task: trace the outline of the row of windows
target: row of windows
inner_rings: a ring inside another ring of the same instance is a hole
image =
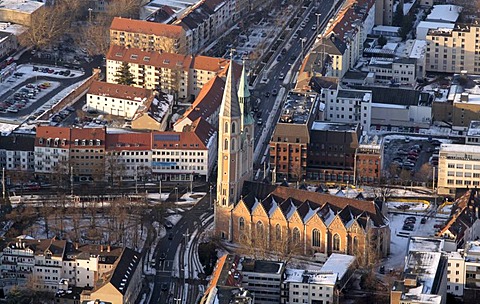
[[[447,166],[447,167],[451,169],[454,168],[459,169],[472,170],[480,170],[480,165],[464,164],[456,164],[456,165],[452,163],[448,163]]]
[[[480,182],[478,181],[473,181],[473,182],[469,180],[458,180],[448,179],[447,181],[447,185],[468,185],[466,186],[470,185],[479,186],[480,184]]]

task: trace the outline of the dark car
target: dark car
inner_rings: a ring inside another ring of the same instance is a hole
[[[173,228],[173,224],[169,221],[165,221],[164,225],[165,227],[165,228],[169,229]]]
[[[168,284],[167,283],[163,283],[161,288],[162,290],[163,291],[169,290],[168,289]]]
[[[168,238],[168,240],[172,240],[173,238],[173,234],[171,233],[169,233]]]
[[[427,223],[426,222],[426,218],[422,218],[420,223],[423,224]]]
[[[160,255],[160,260],[162,261],[166,259],[166,255],[163,251]]]
[[[265,97],[269,97],[270,96],[270,92],[265,92]]]

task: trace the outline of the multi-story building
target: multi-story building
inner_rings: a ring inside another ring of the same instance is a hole
[[[480,121],[476,120],[472,120],[470,123],[468,130],[465,136],[465,143],[468,145],[480,145]]]
[[[446,303],[447,271],[447,258],[444,252],[444,240],[419,237],[410,237],[408,245],[408,252],[405,260],[405,264],[401,281],[395,281],[391,292],[390,303],[395,304]]]
[[[270,142],[270,165],[274,175],[274,179],[283,178],[301,180],[305,175],[307,171],[307,152],[308,146],[311,141],[310,130],[314,121],[318,118],[319,112],[319,95],[315,93],[300,93],[292,91],[288,93],[287,100],[277,123]]]
[[[452,119],[452,128],[459,130],[466,131],[472,121],[477,120],[480,114],[480,94],[476,94],[475,92],[463,92],[454,94],[453,100]],[[479,34],[480,32],[480,26],[479,28]]]
[[[355,177],[354,179],[355,183],[370,184],[375,183],[379,183],[382,176],[383,158],[383,142],[379,140],[378,136],[370,137],[364,134],[361,138],[355,153],[355,167],[354,171]]]
[[[159,176],[163,179],[176,180],[190,180],[196,176],[202,176],[208,179],[217,157],[217,133],[213,127],[207,122],[200,117],[190,125],[185,127],[182,132],[155,132],[151,133],[151,137],[152,161],[151,165],[152,173]]]
[[[14,286],[26,286],[27,282],[34,284],[33,288],[45,291],[54,292],[66,286],[91,289],[103,283],[102,278],[110,275],[117,270],[126,271],[121,267],[122,255],[136,255],[138,260],[141,255],[127,248],[119,248],[106,245],[81,245],[64,240],[48,239],[35,240],[31,239],[17,238],[6,243],[0,253],[0,266],[2,286],[8,289]],[[130,266],[132,274],[142,270],[138,267],[136,263]],[[137,290],[141,285],[141,279],[136,280],[132,284]],[[124,285],[128,286],[129,276]]]
[[[480,207],[480,201],[476,189],[466,191],[462,196],[455,200],[450,217],[445,224],[436,234],[446,240],[451,240],[459,248],[463,248],[466,242],[480,239],[480,224],[478,208]]]
[[[225,68],[229,65],[229,61],[221,58],[216,58],[204,56],[189,56],[170,53],[164,53],[144,51],[137,48],[129,48],[113,45],[110,49],[107,55],[107,65],[106,80],[110,83],[117,83],[117,74],[123,63],[127,63],[130,71],[134,79],[135,86],[142,87],[147,89],[160,90],[168,94],[172,94],[181,99],[189,99],[194,100],[204,85],[219,73],[224,72]]]
[[[211,124],[214,128],[218,129],[218,120],[223,91],[225,87],[225,82],[220,76],[216,76],[203,86],[199,94],[193,103],[185,112],[174,124],[173,129],[177,132],[183,131],[184,127],[192,124],[196,120],[201,117]]]
[[[35,167],[35,172],[37,173],[58,174],[59,176],[67,174],[70,172],[70,160],[69,156],[71,140],[71,129],[67,127],[38,126],[36,130],[36,135],[34,151]]]
[[[469,24],[463,24],[457,23],[453,29],[442,28],[429,30],[426,37],[427,44],[426,63],[426,70],[432,72],[455,73],[460,73],[465,71],[471,74],[480,74],[480,61],[479,42],[480,25],[475,23]]]
[[[416,73],[417,69],[417,59],[413,58],[399,58],[390,60],[387,58],[377,59],[379,58],[372,58],[368,67],[370,73],[374,73],[375,81],[382,84],[389,84],[396,83],[406,85],[404,84],[412,85],[412,86],[416,84],[417,77]]]
[[[34,156],[33,149],[35,142],[35,138],[31,136],[26,136],[18,135],[12,134],[14,135],[4,136],[0,137],[0,165],[8,171],[15,171],[34,172]]]
[[[393,5],[394,1],[392,0],[376,0],[375,3],[375,25],[390,25],[392,24],[393,16]]]
[[[32,19],[40,14],[45,5],[43,2],[41,2],[30,0],[26,0],[20,3],[14,0],[6,0],[2,2],[2,6],[0,9],[0,21],[5,22],[19,24],[27,27],[32,25]]]
[[[132,19],[115,17],[110,27],[110,45],[114,45],[137,48],[147,51],[164,52],[168,53],[187,54],[192,54],[191,50],[186,46],[186,33],[182,26],[178,25],[166,24]]]
[[[154,99],[153,91],[141,88],[125,85],[94,81],[91,85],[87,93],[86,102],[88,109],[93,109],[104,114],[109,114],[123,117],[127,119],[132,119],[139,110],[145,110],[149,108]]]
[[[141,254],[128,248],[124,248],[120,255],[115,262],[115,267],[110,271],[99,275],[92,290],[84,290],[81,295],[80,301],[90,301],[98,299],[108,299],[113,304],[120,304],[135,303],[142,289],[142,259]]]
[[[185,30],[187,50],[191,53],[194,54],[198,53],[211,42],[219,37],[236,21],[235,10],[235,1],[229,0],[205,0],[197,2],[179,15],[177,20],[173,21],[172,24],[179,26]]]
[[[365,90],[343,89],[339,87],[337,91],[335,99],[326,99],[324,119],[331,122],[344,123],[359,123],[364,130],[369,130],[371,121],[372,93],[373,92]]]
[[[478,187],[480,184],[480,153],[478,146],[472,145],[448,144],[442,144],[439,153],[438,176],[438,194],[454,194],[457,188],[467,188]]]
[[[333,253],[327,260],[319,271],[312,271],[300,269],[286,269],[286,278],[284,282],[288,291],[288,299],[284,303],[336,303],[338,300],[338,294],[344,287],[353,274],[354,268],[355,257],[349,255]]]
[[[72,171],[72,175],[76,177],[80,181],[86,181],[90,180],[101,181],[105,180],[105,149],[106,127],[101,128],[70,128],[70,139],[69,164]]]
[[[105,163],[105,174],[108,181],[112,183],[127,180],[148,180],[152,173],[152,134],[150,133],[117,133],[107,134],[105,148],[106,148]]]
[[[279,262],[250,259],[245,259],[241,264],[242,281],[241,283],[243,287],[255,295],[255,303],[263,304],[274,303],[281,303],[280,299],[282,282],[284,278],[285,267],[285,263]]]
[[[475,303],[480,297],[480,280],[478,277],[478,270],[480,266],[480,241],[470,241],[465,244],[465,248],[448,254],[447,292],[457,297],[462,297],[465,303]]]
[[[354,183],[354,178],[355,154],[361,134],[361,129],[359,124],[330,123],[315,121],[312,125],[310,132],[311,139],[307,149],[307,165],[306,169],[308,178],[323,181],[331,182]]]

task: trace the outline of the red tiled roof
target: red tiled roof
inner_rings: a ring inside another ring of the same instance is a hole
[[[109,151],[139,150],[151,150],[152,146],[152,137],[150,133],[114,133],[106,135],[106,150]]]
[[[186,111],[181,119],[188,118],[193,121],[200,117],[206,119],[211,115],[219,108],[222,101],[223,95],[223,91],[225,86],[225,82],[220,76],[216,76],[213,78],[203,86],[197,97],[191,106]]]
[[[38,126],[36,130],[36,133],[35,146],[44,146],[45,142],[42,144],[39,143],[40,138],[45,139],[51,138],[52,139],[59,138],[60,140],[64,139],[68,142],[65,144],[69,145],[70,139],[70,133],[71,129],[69,127],[65,127],[43,126]]]
[[[149,98],[153,96],[153,91],[147,89],[125,85],[95,81],[91,85],[88,91],[88,94],[117,98],[125,99],[129,100],[142,101]]]
[[[110,30],[122,31],[127,32],[140,33],[150,35],[162,36],[172,38],[179,38],[184,35],[184,31],[182,27],[177,25],[173,25],[139,20],[117,17],[115,17],[111,23]]]
[[[98,128],[72,128],[71,131],[71,141],[74,141],[75,139],[84,140],[93,140],[98,139],[102,141],[102,145],[104,145],[105,141],[106,133],[106,129],[105,127],[102,127]]]
[[[165,68],[174,69],[188,70],[191,65],[192,60],[192,56],[188,55],[183,55],[171,53],[163,53],[152,51],[144,51],[138,48],[128,48],[123,46],[111,45],[109,51],[106,56],[107,60],[112,60],[136,64],[142,65],[146,65]]]

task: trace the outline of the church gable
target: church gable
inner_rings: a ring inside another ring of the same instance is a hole
[[[268,216],[263,206],[259,200],[252,208],[252,213],[251,211],[252,216],[260,217],[264,217],[268,218]]]
[[[286,222],[287,220],[280,207],[278,205],[274,208],[276,209],[271,213],[270,218],[272,220],[278,221],[282,221]]]
[[[324,222],[322,220],[317,212],[304,224],[311,227],[313,227],[318,228],[322,230],[325,230],[326,227]]]
[[[250,215],[250,211],[243,200],[240,200],[235,206],[232,212],[233,212],[234,216],[235,215],[241,216]]]
[[[335,217],[331,223],[328,227],[329,229],[334,230],[336,231],[341,230],[345,231],[346,230],[344,225],[342,221],[339,217],[340,216],[335,216]]]
[[[365,233],[364,229],[360,226],[356,219],[353,219],[351,224],[348,228],[348,231],[352,233],[362,234],[366,234]]]

